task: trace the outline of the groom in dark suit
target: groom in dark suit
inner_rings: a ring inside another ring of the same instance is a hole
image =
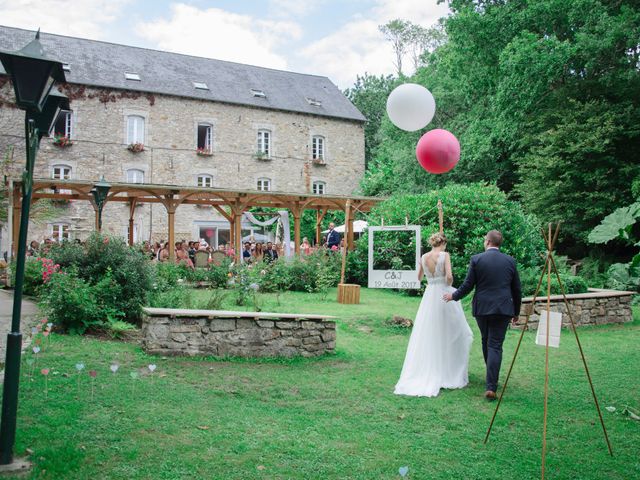
[[[498,381],[502,358],[502,347],[510,320],[516,321],[519,315],[521,303],[521,286],[515,260],[510,256],[502,253],[499,249],[502,243],[502,234],[495,229],[486,234],[484,241],[485,252],[472,257],[466,278],[462,285],[454,293],[448,293],[443,296],[444,301],[459,300],[465,296],[475,287],[475,292],[472,302],[472,313],[476,320],[481,333],[483,354],[486,366],[486,389],[485,398],[495,401]]]

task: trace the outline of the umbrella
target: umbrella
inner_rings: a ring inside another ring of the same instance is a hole
[[[367,229],[368,225],[369,224],[365,221],[361,220],[357,220],[353,222],[353,227],[354,233],[362,233]],[[344,233],[345,231],[345,225],[342,225],[334,228],[339,233]],[[329,231],[330,230],[326,230],[321,233],[328,233]]]

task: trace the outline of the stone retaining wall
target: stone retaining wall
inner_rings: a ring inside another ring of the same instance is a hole
[[[589,289],[588,293],[567,295],[570,311],[577,326],[632,322],[631,302],[634,292],[609,290]],[[550,305],[551,311],[563,313],[563,327],[570,327],[570,321],[562,295],[552,295]],[[537,329],[539,320],[539,313],[546,308],[546,296],[536,299],[535,311],[529,319],[529,328]],[[529,311],[532,297],[523,298],[521,312],[517,325],[521,327],[525,322],[525,314]]]
[[[209,356],[272,357],[285,357],[300,356],[309,357],[335,352],[336,333],[334,317],[317,315],[300,315],[271,313],[145,308],[142,327],[143,348],[147,353],[166,355]]]

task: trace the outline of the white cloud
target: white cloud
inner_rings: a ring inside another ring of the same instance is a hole
[[[438,5],[436,0],[419,1],[411,0],[377,0],[375,6],[369,11],[359,13],[335,32],[305,47],[298,53],[299,63],[306,72],[326,75],[342,88],[350,87],[355,81],[357,75],[366,73],[378,75],[395,73],[394,54],[390,45],[379,31],[377,27],[397,18],[406,20],[425,26],[430,26],[449,11],[445,4]],[[410,63],[407,58],[403,70],[406,74]]]
[[[0,23],[4,25],[32,30],[39,28],[44,32],[95,39],[103,39],[105,34],[104,27],[116,19],[130,0],[7,0],[0,0]]]
[[[139,34],[146,39],[153,42],[159,49],[188,54],[273,68],[287,69],[287,61],[285,57],[274,52],[276,48],[291,39],[298,39],[301,35],[301,29],[296,23],[281,21],[257,20],[249,16],[231,13],[217,8],[201,9],[188,5],[179,3],[171,5],[171,18],[141,23],[138,27]]]
[[[304,1],[300,0],[270,0],[269,5],[270,12],[277,17],[303,17],[308,15],[313,11],[321,6],[324,2],[324,0],[308,0]]]

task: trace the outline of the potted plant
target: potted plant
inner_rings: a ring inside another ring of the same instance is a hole
[[[64,135],[60,134],[55,134],[54,136],[53,145],[58,146],[56,147],[64,148],[69,147],[73,145],[73,143],[70,138]]]
[[[326,164],[323,158],[313,158],[312,161],[313,164],[316,165],[326,165]]]
[[[262,151],[256,151],[254,155],[254,157],[258,160],[266,161],[271,160],[271,159],[266,152]]]
[[[209,149],[205,148],[197,148],[196,152],[198,156],[213,156],[213,152]]]
[[[136,143],[128,144],[127,148],[130,152],[135,153],[143,152],[144,150],[144,144],[139,142]]]

